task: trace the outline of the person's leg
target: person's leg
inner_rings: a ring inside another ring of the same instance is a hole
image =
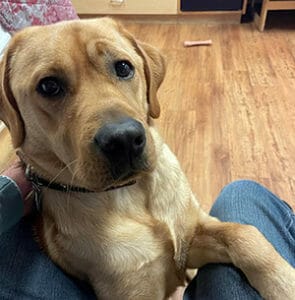
[[[222,191],[212,208],[210,215],[217,217],[222,221],[234,222],[253,225],[257,227],[272,244],[281,255],[293,266],[295,266],[295,215],[289,206],[259,184],[252,181],[245,180],[243,181],[237,181],[226,186]],[[196,277],[189,285],[185,293],[184,299],[208,299],[212,300],[216,299],[220,300],[225,299],[261,299],[258,293],[248,283],[246,278],[243,273],[232,265],[226,264],[209,264],[200,269]]]
[[[23,220],[7,232],[2,234],[0,238],[0,299],[7,300],[56,299],[95,299],[94,294],[89,286],[71,278],[55,265],[39,248],[33,237],[31,223],[25,220]]]

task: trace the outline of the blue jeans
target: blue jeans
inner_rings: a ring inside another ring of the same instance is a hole
[[[0,299],[24,300],[29,299],[95,299],[94,294],[89,286],[74,279],[65,274],[46,257],[39,249],[33,238],[29,220],[24,220],[8,232],[0,235]],[[249,181],[237,181],[225,187],[218,198],[212,209],[211,214],[224,221],[230,221],[255,225],[275,247],[285,259],[295,266],[295,217],[289,206],[257,183]],[[185,295],[185,299],[260,299],[259,295],[248,283],[244,275],[232,265],[213,264],[206,266],[199,270],[197,277],[190,284]]]

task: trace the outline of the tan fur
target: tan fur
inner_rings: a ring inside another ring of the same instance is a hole
[[[160,108],[156,93],[164,77],[165,71],[164,60],[157,50],[136,40],[119,25],[109,18],[66,22],[49,26],[29,28],[15,35],[6,52],[1,67],[0,118],[9,126],[15,147],[23,153],[25,160],[33,166],[38,174],[50,180],[84,187],[97,192],[85,194],[75,192],[65,193],[49,189],[43,189],[43,202],[41,238],[49,256],[68,273],[91,283],[99,299],[165,299],[179,286],[184,284],[186,267],[197,268],[209,262],[231,262],[243,270],[252,285],[267,299],[295,299],[295,271],[274,249],[254,227],[229,223],[223,223],[207,215],[201,208],[193,195],[177,160],[157,132],[151,119],[159,116]],[[103,193],[104,188],[121,183],[113,180],[104,157],[93,150],[92,140],[97,130],[108,122],[126,116],[133,118],[143,123],[147,138],[145,168],[134,176],[138,182],[134,185]],[[60,100],[45,99],[36,92],[36,87],[40,79],[48,76],[60,76],[67,84],[66,96]],[[111,71],[112,63],[119,59],[128,59],[135,67],[135,77],[129,81],[119,81]]]

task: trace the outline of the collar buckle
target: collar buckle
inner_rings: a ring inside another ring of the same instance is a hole
[[[39,189],[43,186],[44,186],[39,180],[38,175],[37,177],[35,173],[34,173],[32,169],[33,169],[30,165],[26,165],[25,174],[26,178],[34,185]]]
[[[38,212],[40,212],[42,208],[42,191],[41,189],[43,185],[38,179],[38,177],[33,173],[32,168],[30,165],[27,165],[25,171],[25,175],[28,180],[32,183],[33,190],[34,200],[35,207]]]

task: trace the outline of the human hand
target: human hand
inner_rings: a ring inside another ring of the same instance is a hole
[[[24,166],[21,161],[18,159],[16,161],[5,170],[3,171],[2,175],[4,175],[10,178],[16,183],[19,188],[21,192],[22,198],[24,202],[24,215],[27,215],[32,210],[33,202],[32,197],[30,197],[30,193],[32,190],[32,184],[26,179]]]
[[[176,291],[167,299],[170,300],[182,300],[183,298],[184,293],[185,289],[186,288],[182,286],[178,286],[180,287],[177,287]]]

